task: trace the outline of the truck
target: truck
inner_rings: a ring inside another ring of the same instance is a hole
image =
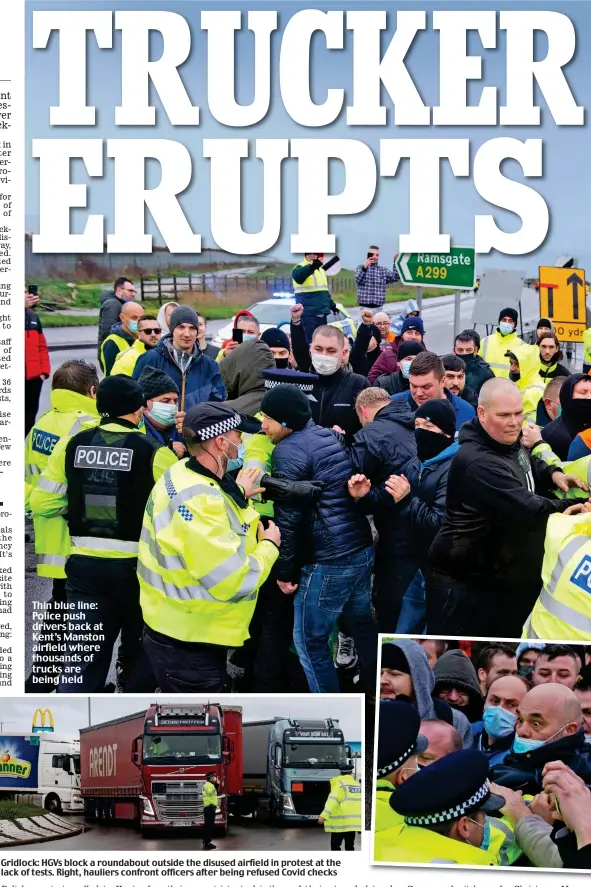
[[[240,797],[242,790],[242,709],[215,703],[201,704],[152,704],[145,710],[80,730],[81,790],[86,817],[107,823],[118,820],[133,821],[144,835],[161,829],[202,827],[204,819],[202,793],[207,774],[215,771],[218,781],[219,806],[216,810],[215,834],[226,835],[228,827],[228,795]]]
[[[70,813],[83,812],[83,803],[80,790],[80,741],[72,737],[60,737],[53,733],[38,733],[0,734],[0,800],[10,800],[41,807],[53,813]]]
[[[349,762],[352,756],[351,749],[345,745],[344,737],[337,720],[329,719],[320,720],[277,717],[272,720],[252,721],[243,724],[243,794],[232,800],[232,812],[239,816],[254,815],[269,818],[272,824],[316,820],[322,811],[329,792],[331,779],[339,775],[341,764]]]

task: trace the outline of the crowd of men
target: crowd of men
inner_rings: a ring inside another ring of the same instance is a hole
[[[399,638],[384,640],[381,653],[380,692],[374,809],[374,859],[381,862],[506,866],[510,865],[552,868],[590,868],[591,860],[591,648],[527,641],[520,644]]]
[[[378,632],[577,638],[591,633],[586,564],[590,563],[587,473],[591,452],[591,377],[568,373],[549,321],[540,320],[538,345],[526,345],[517,334],[517,311],[503,308],[496,331],[482,340],[473,329],[456,336],[453,352],[442,357],[428,349],[423,319],[412,300],[394,323],[381,309],[396,272],[380,265],[375,245],[356,273],[362,320],[354,340],[329,321],[334,306],[322,255],[309,254],[292,270],[295,303],[289,327],[264,329],[249,310],[236,314],[232,336],[217,352],[206,339],[207,320],[187,305],[165,303],[154,318],[136,303],[134,283],[120,277],[100,308],[98,356],[104,379],[87,363],[68,360],[52,376],[51,410],[37,420],[27,438],[27,503],[34,517],[39,574],[54,580],[51,605],[91,606],[105,634],[89,664],[78,664],[75,679],[56,664],[61,693],[102,689],[116,638],[121,634],[118,672],[127,689],[203,690],[228,688],[229,672],[243,680],[242,689],[270,692],[291,688],[330,693],[344,688],[373,692]],[[68,653],[64,666],[74,671],[76,660]]]

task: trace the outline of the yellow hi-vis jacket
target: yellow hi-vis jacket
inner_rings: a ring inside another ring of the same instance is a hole
[[[490,843],[487,851],[479,851],[485,852],[493,858],[493,863],[479,863],[510,866],[521,856],[522,852],[515,840],[515,829],[506,817],[500,819],[496,817],[486,817],[490,825]],[[396,846],[398,836],[403,829],[408,829],[402,816],[392,811],[393,815],[400,818],[400,823],[394,823],[384,830],[376,831],[374,842],[374,857],[376,861],[389,861],[389,855]]]
[[[202,793],[203,807],[212,806],[217,807],[218,803],[218,799],[216,786],[211,781],[206,781],[203,786]]]
[[[586,364],[591,364],[591,327],[583,332],[583,344],[584,348],[583,363]]]
[[[30,507],[35,517],[53,518],[57,515],[67,514],[68,500],[68,482],[66,472],[66,449],[71,437],[60,439],[56,446],[30,497]],[[137,546],[133,543],[112,539],[99,540],[105,544],[98,547],[95,540],[92,545],[77,541],[75,537],[70,539],[70,554],[108,559],[129,558],[137,558]],[[155,453],[152,468],[155,483],[161,477],[170,465],[178,461],[174,452],[165,447],[159,447]],[[117,418],[106,423],[101,427],[107,431],[122,431],[122,426],[117,424]],[[138,428],[134,432],[125,427],[125,433],[145,434],[144,430]]]
[[[543,395],[545,384],[539,373],[540,359],[538,347],[520,342],[507,350],[514,352],[519,363],[520,377],[516,383],[521,393],[524,412],[524,420],[535,423],[538,403]]]
[[[113,341],[117,346],[120,353],[129,349],[130,348],[129,341],[124,337],[114,333],[110,333],[105,339],[100,346],[100,361],[101,367],[105,372],[104,349],[105,343],[108,341]]]
[[[325,270],[321,266],[311,273],[302,284],[298,283],[294,280],[292,280],[294,294],[296,298],[301,295],[305,295],[311,293],[329,290],[328,278]],[[303,266],[313,264],[306,259],[294,266],[294,269]]]
[[[524,344],[515,331],[507,336],[503,336],[497,331],[492,334],[482,339],[479,354],[489,365],[497,377],[509,378],[510,365],[509,358],[505,356],[508,351],[514,351],[519,345]]]
[[[455,864],[463,866],[493,866],[498,864],[493,853],[444,836],[425,828],[405,825],[400,829],[390,829],[380,833],[380,840],[374,843],[374,861],[381,862],[447,864]]]
[[[326,832],[336,833],[341,832],[362,832],[361,815],[361,805],[362,791],[359,782],[350,774],[342,774],[331,780],[330,791],[321,815],[324,820],[324,828]]]
[[[36,487],[54,449],[61,439],[67,439],[80,431],[98,424],[99,418],[96,407],[96,400],[71,390],[57,389],[52,391],[50,397],[51,409],[37,419],[25,443],[25,477],[26,509],[30,504],[30,497]],[[67,523],[60,515],[49,518],[35,516],[33,520],[38,575],[48,578],[65,578],[65,564],[70,551],[70,540]]]
[[[562,462],[547,443],[543,441],[534,445],[530,454],[551,466],[562,469],[564,473],[576,476],[587,484],[591,488],[591,455],[582,457],[576,460]],[[557,489],[553,489],[553,494],[556,498],[574,500],[588,500],[589,492],[574,486],[565,493]]]
[[[576,515],[553,514],[548,520],[545,542],[545,553],[542,568],[543,588],[524,627],[522,637],[529,639],[559,638],[566,642],[587,642],[591,636],[591,513]]]
[[[146,352],[146,348],[143,342],[136,340],[131,347],[128,347],[127,350],[119,352],[116,357],[110,375],[117,375],[121,374],[132,377],[135,366],[140,356]]]
[[[400,827],[405,823],[402,815],[394,811],[390,805],[390,798],[395,789],[393,785],[386,779],[377,779],[375,786],[375,794],[374,798],[375,808],[375,812],[374,831],[377,833],[395,827]]]
[[[191,460],[184,460],[172,466],[154,488],[146,507],[138,557],[138,575],[140,586],[140,602],[145,623],[163,635],[185,642],[198,642],[230,647],[240,647],[249,636],[249,626],[255,607],[258,590],[269,575],[279,553],[277,547],[269,540],[257,541],[259,515],[250,504],[243,508],[224,492],[216,480],[188,467]]]
[[[245,447],[245,455],[243,469],[255,468],[266,473],[271,473],[272,461],[272,454],[275,446],[263,431],[255,434],[242,433],[241,437]],[[273,503],[271,500],[263,502],[260,493],[251,500],[254,507],[261,516],[273,518],[274,513]],[[259,413],[254,417],[262,421],[263,415]]]

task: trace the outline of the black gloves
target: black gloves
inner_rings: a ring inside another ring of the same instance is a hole
[[[274,477],[265,473],[260,477],[260,486],[265,488],[264,498],[271,500],[300,506],[313,505],[320,499],[324,486],[323,482],[303,481],[293,481],[279,477]]]
[[[315,259],[311,264],[313,271],[317,270],[322,267],[323,263],[320,259]]]

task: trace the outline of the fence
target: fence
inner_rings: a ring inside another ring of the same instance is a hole
[[[188,292],[206,294],[222,302],[229,293],[243,292],[245,298],[251,297],[254,301],[269,297],[274,292],[292,293],[292,279],[287,276],[266,276],[219,274],[194,274],[190,273],[185,276],[167,276],[159,275],[154,278],[141,277],[139,285],[142,301],[156,301],[160,304],[164,301],[177,300],[180,295]],[[331,290],[335,292],[355,289],[354,277],[329,278]]]

